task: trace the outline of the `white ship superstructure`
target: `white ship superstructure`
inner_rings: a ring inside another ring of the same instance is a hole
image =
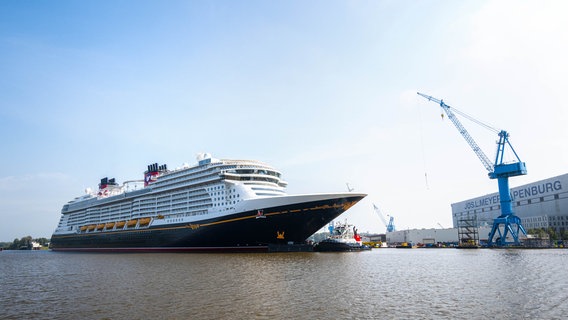
[[[259,161],[249,160],[219,160],[206,155],[198,155],[198,166],[190,167],[186,165],[171,171],[164,165],[153,164],[148,166],[144,180],[127,181],[121,187],[112,179],[102,178],[98,192],[87,190],[86,195],[74,199],[62,208],[62,217],[55,234],[81,231],[88,232],[129,227],[127,223],[117,225],[117,223],[150,218],[154,224],[163,224],[204,219],[206,215],[216,216],[229,212],[234,212],[237,205],[244,200],[286,195],[285,190],[287,183],[281,179],[281,173],[272,167]],[[142,220],[143,226],[137,221],[137,226],[131,225],[130,227],[142,227],[151,225],[148,220]]]

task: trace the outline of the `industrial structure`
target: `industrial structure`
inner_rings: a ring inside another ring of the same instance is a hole
[[[433,228],[429,229],[418,229],[402,230],[386,233],[386,240],[389,245],[404,243],[410,243],[413,247],[421,244],[428,245],[438,244],[440,243],[456,245],[458,244],[458,232],[456,228],[438,229]]]
[[[442,100],[420,93],[417,94],[440,105],[444,111],[470,146],[482,163],[488,172],[489,179],[498,179],[500,206],[501,214],[493,220],[493,224],[488,241],[489,246],[496,245],[500,246],[511,245],[520,245],[519,237],[520,231],[526,236],[526,232],[522,224],[520,218],[514,214],[508,178],[513,176],[524,175],[527,173],[525,163],[521,161],[509,141],[509,134],[504,130],[498,130],[473,118],[446,104]],[[453,111],[497,133],[499,137],[497,145],[497,153],[494,162],[491,162],[455,115]],[[505,149],[507,144],[516,157],[516,161],[512,163],[505,163],[504,160]]]
[[[454,245],[458,247],[483,247],[487,245],[493,222],[501,213],[499,193],[496,192],[451,204],[453,228],[445,228],[438,223],[439,229],[430,228],[424,229],[411,229],[387,232],[385,236],[388,244],[393,245],[406,242],[416,246],[434,244]],[[568,187],[568,173],[512,188],[511,193],[515,214],[522,219],[524,227],[528,230],[535,229],[553,230],[560,239],[568,239]],[[534,234],[522,239],[523,247],[549,247],[552,243],[546,234],[544,239]]]
[[[511,193],[515,213],[523,220],[523,224],[526,229],[547,229],[552,228],[558,235],[568,232],[568,174],[557,176],[512,188]],[[475,217],[477,227],[486,227],[491,225],[493,220],[500,215],[500,197],[499,193],[493,193],[451,204],[452,211],[453,226],[458,229],[459,221],[470,217]],[[480,232],[481,241],[489,235]]]
[[[380,209],[374,204],[373,203],[373,208],[385,226],[386,228],[386,232],[391,232],[395,231],[394,218],[394,217],[388,215],[386,216],[389,216],[389,220],[387,224],[387,222],[384,215],[382,213]]]
[[[468,214],[464,216],[457,220],[458,240],[458,247],[470,248],[479,247],[480,245],[479,236],[479,232],[477,224],[477,218],[475,214]]]
[[[414,245],[436,243],[453,243],[459,246],[483,246],[487,245],[494,219],[501,215],[499,192],[496,192],[451,204],[453,228],[429,229],[412,229],[395,231],[386,233],[386,241],[390,244],[408,242]],[[553,230],[558,236],[566,238],[568,231],[568,173],[511,188],[512,205],[516,215],[522,219],[524,227],[528,230],[535,229]],[[523,239],[524,246],[535,247],[534,238]],[[550,241],[546,240],[546,245],[550,245]]]

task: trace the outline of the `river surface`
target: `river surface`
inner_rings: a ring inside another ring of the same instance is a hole
[[[366,252],[334,253],[207,254],[107,254],[61,253],[46,251],[0,251],[0,319],[495,319],[565,319],[568,315],[568,249],[533,250],[499,249],[491,250],[425,249],[375,249]]]

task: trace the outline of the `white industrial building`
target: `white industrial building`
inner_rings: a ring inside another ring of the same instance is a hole
[[[568,174],[565,174],[510,189],[513,202],[513,210],[515,214],[522,219],[522,223],[525,229],[546,228],[553,227],[557,233],[568,230]],[[494,219],[501,214],[500,198],[498,192],[452,204],[452,210],[453,224],[454,228],[458,228],[458,222],[464,219],[473,218],[477,221],[477,225],[481,227],[491,227]],[[480,231],[480,236],[484,235]]]
[[[403,230],[386,233],[386,239],[388,244],[404,243],[405,242],[411,243],[415,245],[420,243],[424,244],[447,243],[457,243],[458,239],[458,232],[456,228],[440,229],[435,229],[421,229]]]
[[[413,244],[411,245],[424,244],[430,244],[445,243],[458,244],[458,228],[448,228],[446,229],[413,229],[397,231],[386,233],[386,238],[388,245],[406,242]],[[489,234],[491,230],[491,226],[487,227],[480,227],[477,229],[480,242],[487,242]]]

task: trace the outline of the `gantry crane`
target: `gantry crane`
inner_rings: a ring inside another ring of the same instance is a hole
[[[497,179],[498,183],[501,209],[501,215],[494,219],[492,230],[489,234],[488,243],[489,246],[495,246],[520,245],[519,236],[519,231],[526,235],[526,231],[522,225],[520,218],[514,214],[513,210],[508,178],[527,174],[525,163],[521,161],[508,139],[510,135],[506,131],[493,128],[464,114],[456,109],[446,105],[443,101],[418,92],[417,94],[440,105],[444,111],[473,150],[488,172],[489,179]],[[497,151],[494,164],[492,163],[456,117],[453,111],[497,133],[499,137],[497,144]],[[506,144],[508,145],[515,156],[517,161],[512,163],[503,163]],[[509,234],[514,238],[512,242],[506,240]],[[495,242],[493,240],[494,236],[498,236]]]
[[[391,232],[395,231],[394,221],[394,217],[388,215],[386,216],[389,216],[389,220],[388,224],[384,216],[378,207],[374,204],[373,205],[374,211],[376,212],[385,226],[386,228],[386,232]]]

